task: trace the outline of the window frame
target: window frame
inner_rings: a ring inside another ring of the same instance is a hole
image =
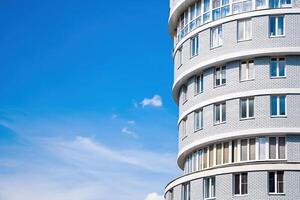
[[[286,66],[286,58],[284,57],[271,57],[269,62],[270,72],[270,77],[271,79],[286,78],[286,71],[287,73]],[[280,76],[280,63],[282,60],[280,59],[283,59],[284,67],[284,76]],[[275,59],[276,65],[276,74],[274,77],[272,74],[272,61],[273,63]]]
[[[281,37],[285,37],[285,32],[286,26],[285,19],[285,15],[270,15],[269,18],[269,37],[272,38]],[[279,17],[283,17],[283,34],[281,35],[278,34]],[[272,18],[275,17],[275,35],[272,35],[271,32],[271,18]]]
[[[214,106],[214,125],[217,125],[226,123],[227,118],[226,115],[227,110],[226,109],[226,101],[222,101],[224,102],[215,103]],[[220,119],[218,123],[217,120],[217,106],[221,107],[220,108],[219,115],[219,119]],[[225,121],[223,118],[223,107],[225,107]]]
[[[284,175],[285,177],[284,173],[285,175],[284,171],[280,171],[280,170],[278,171],[268,171],[268,181],[267,179],[268,183],[267,181],[268,189],[267,187],[268,191],[268,195],[284,195],[285,193],[285,186]],[[283,186],[283,192],[278,192],[278,172],[282,172],[283,174],[283,182],[282,180]],[[270,173],[274,173],[274,185],[275,183],[274,188],[275,192],[270,192]]]
[[[183,105],[188,101],[187,96],[187,87],[185,84],[181,86],[180,93],[180,101],[181,105]]]
[[[181,67],[183,64],[182,60],[183,61],[182,57],[183,59],[182,54],[183,50],[182,49],[183,47],[182,46],[177,49],[177,53],[175,54],[177,54],[176,59],[177,65],[177,69],[181,68]]]
[[[219,26],[212,27],[210,30],[210,46],[211,50],[222,46],[223,44],[223,29],[222,25],[217,25]],[[214,36],[214,31],[217,30],[217,41],[215,46],[214,43],[215,45],[213,34]]]
[[[267,153],[266,160],[287,160],[287,155],[288,157],[287,150],[287,136],[267,136],[266,139],[266,144],[267,144],[265,148],[267,148],[264,150],[268,151],[265,153]],[[278,158],[280,157],[279,146],[279,138],[285,138],[285,158]],[[276,143],[275,150],[276,158],[270,158],[270,138],[276,138]]]
[[[253,32],[253,25],[252,18],[245,18],[247,19],[242,19],[237,21],[237,41],[240,42],[248,41],[252,40]],[[251,33],[249,38],[246,38],[247,34],[245,33],[247,33],[246,29],[248,26],[247,27],[247,22],[249,22],[250,20],[250,27]],[[240,23],[242,23],[243,29],[243,37],[242,39],[240,38],[239,37]]]
[[[195,78],[194,85],[195,83],[194,92],[194,96],[198,96],[196,95],[203,93],[204,87],[204,76],[202,72],[200,75],[195,76]],[[199,83],[200,87],[200,89],[198,86],[198,79],[199,77],[200,85]]]
[[[186,117],[182,119],[179,126],[180,126],[180,133],[182,140],[183,140],[188,137],[187,131],[186,128],[186,124],[187,118]]]
[[[227,69],[226,65],[222,65],[222,66],[215,67],[214,70],[214,87],[217,88],[215,87],[220,87],[226,85],[227,81],[227,72],[226,74]],[[219,76],[218,78],[217,76],[217,72],[218,68],[220,71]],[[223,71],[225,75],[224,81],[225,79],[225,82],[223,82],[223,81]],[[217,81],[219,77],[220,82],[220,84],[217,84]]]
[[[194,36],[190,38],[190,58],[194,58],[194,57],[198,56],[199,52],[199,35],[197,34],[195,35]]]
[[[271,118],[276,118],[287,117],[287,95],[283,94],[279,94],[281,95],[271,95],[270,98],[270,110]],[[280,97],[285,97],[285,108],[284,106],[285,113],[284,115],[280,115]],[[272,98],[275,97],[277,98],[277,102],[276,115],[273,115],[272,111],[273,105],[272,105],[273,103]]]
[[[243,60],[245,61],[241,61],[240,64],[240,82],[250,81],[255,80],[255,64],[254,60]],[[242,69],[243,64],[246,64],[246,70],[245,75],[246,73],[246,79],[243,79],[242,77],[243,69],[242,71],[243,67]],[[250,78],[250,64],[253,63],[253,77]]]
[[[244,98],[240,98],[240,120],[244,120],[253,119],[255,118],[255,97],[246,97]],[[241,117],[243,116],[242,101],[246,101],[246,117]],[[253,116],[250,116],[250,101],[253,100]]]
[[[248,179],[249,181],[248,177],[248,173],[247,172],[243,172],[241,173],[237,173],[233,174],[233,196],[243,196],[248,195],[248,185],[249,187],[248,181],[249,183]],[[247,179],[247,184],[246,182],[247,186],[246,193],[243,194],[242,191],[242,187],[243,185],[242,180],[242,176],[245,175],[246,175]],[[239,193],[236,193],[235,189],[236,184],[235,177],[238,176],[239,180],[238,187],[239,185]]]
[[[202,108],[197,110],[194,112],[194,132],[195,132],[199,131],[203,129],[203,110]],[[201,118],[200,119],[199,127],[197,127],[197,116]]]
[[[204,193],[203,191],[204,199],[206,200],[215,199],[216,197],[216,177],[214,176],[210,176],[212,177],[207,177],[203,178],[203,184],[204,190],[203,188]],[[208,197],[205,196],[207,196],[206,193],[206,187],[208,187],[208,193]],[[207,185],[206,180],[208,180],[208,186]],[[214,185],[212,184],[213,182],[214,184]],[[214,190],[211,189],[214,188]],[[212,192],[213,191],[215,192]]]
[[[190,200],[190,195],[191,197],[190,192],[190,182],[184,182],[186,183],[182,183],[181,188],[181,196],[182,200]],[[184,195],[187,194],[187,196]]]

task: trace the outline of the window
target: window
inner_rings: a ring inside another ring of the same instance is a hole
[[[284,192],[284,172],[282,171],[277,171],[275,172],[269,172],[268,175],[269,191],[270,194],[283,194]]]
[[[180,90],[180,103],[183,104],[187,101],[187,87],[184,85],[183,85]]]
[[[218,165],[222,164],[222,144],[217,144],[216,147],[216,165]]]
[[[210,145],[209,148],[209,167],[213,167],[214,165],[214,145]]]
[[[182,184],[182,190],[181,195],[182,193],[182,198],[180,199],[185,200],[190,200],[190,183],[189,182],[187,183]]]
[[[242,139],[241,142],[241,161],[247,161],[248,159],[247,153],[248,147],[247,145],[248,141],[247,139]]]
[[[203,2],[204,9],[202,10],[204,10],[203,17],[203,23],[206,23],[210,21],[210,0],[203,0],[204,4]]]
[[[215,27],[211,29],[211,48],[213,48],[217,47],[222,46],[223,39],[222,38],[222,26],[217,26],[219,27]]]
[[[254,64],[253,60],[247,60],[249,61],[245,61],[241,62],[240,67],[240,79],[241,81],[252,80],[254,79],[254,75],[255,71]]]
[[[269,22],[270,24],[270,36],[272,37],[283,36],[284,34],[285,29],[284,22],[284,16],[270,16]]]
[[[204,169],[208,167],[207,161],[208,157],[207,155],[208,149],[206,146],[203,150],[203,167]]]
[[[180,16],[177,27],[178,39],[178,41],[182,39],[188,32],[188,13],[187,11],[185,12]]]
[[[285,116],[286,114],[286,96],[271,96],[271,115],[274,116]]]
[[[201,3],[199,2],[195,2],[195,4],[190,7],[190,14],[189,31],[191,31],[200,26],[201,24]]]
[[[186,118],[182,119],[182,120],[180,124],[180,133],[182,137],[183,140],[186,136],[187,138],[186,127]]]
[[[214,198],[215,196],[215,188],[216,184],[215,177],[210,177],[208,178],[204,178],[204,197],[205,199]]]
[[[195,95],[199,94],[203,92],[203,74],[202,74],[198,76],[196,76],[195,81]]]
[[[254,98],[252,97],[250,98],[244,98],[240,100],[240,114],[241,119],[246,119],[255,117],[254,116]]]
[[[203,128],[203,111],[201,110],[199,110],[195,112],[194,117],[195,119],[194,124],[195,122],[194,126],[194,130],[196,131],[199,130]]]
[[[198,39],[198,35],[192,38],[191,39],[191,45],[190,43],[191,47],[191,57],[193,57],[197,55],[198,55],[198,50],[199,44]]]
[[[201,170],[202,168],[202,162],[203,164],[202,159],[202,150],[199,150],[198,153],[198,170]]]
[[[272,78],[283,77],[285,77],[285,58],[271,58],[270,65],[270,73]]]
[[[178,68],[182,66],[182,47],[178,49],[177,52],[177,64]]]
[[[232,13],[235,14],[245,12],[252,10],[252,0],[233,0],[232,7]]]
[[[223,164],[225,164],[229,163],[229,142],[225,142],[224,144],[223,142]]]
[[[248,186],[247,181],[248,183],[248,178],[247,173],[242,173],[240,174],[235,174],[234,177],[234,195],[243,195],[248,193]]]
[[[267,2],[266,1],[268,0],[256,0],[256,9],[262,9],[267,7]]]
[[[226,104],[224,101],[223,103],[215,104],[215,124],[217,124],[224,123],[226,120]]]
[[[285,159],[286,157],[286,138],[284,137],[269,137],[269,159]]]
[[[266,148],[265,150],[266,146],[265,148],[266,143],[266,139],[263,135],[263,137],[259,137],[258,141],[259,139],[259,160],[265,160],[265,156],[266,152],[265,154],[266,150],[265,152]]]
[[[248,40],[252,39],[252,19],[245,19],[243,20],[239,20],[238,23],[238,41],[241,41]]]
[[[232,143],[232,163],[238,162],[237,158],[238,160],[237,152],[238,154],[237,150],[238,148],[237,144],[237,140],[233,140]]]
[[[269,0],[269,7],[272,8],[278,8],[291,6],[291,0]]]
[[[255,138],[251,138],[250,140],[249,138],[249,160],[255,160],[256,158],[256,140]]]
[[[220,86],[226,84],[226,67],[224,66],[219,67],[215,68],[215,72],[214,77],[215,81],[213,82],[215,82],[215,86]]]
[[[224,17],[228,15],[230,10],[229,4],[229,0],[212,0],[212,5],[213,9],[212,12],[212,17],[213,19],[211,20],[216,20],[221,19],[219,18]]]

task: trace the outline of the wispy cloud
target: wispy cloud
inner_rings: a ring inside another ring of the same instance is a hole
[[[126,122],[130,125],[135,125],[137,123],[133,120],[130,120]]]
[[[158,107],[162,107],[163,104],[162,99],[159,95],[155,95],[151,98],[144,98],[144,99],[140,104],[143,106],[141,107],[149,106]]]
[[[121,132],[130,136],[136,139],[138,138],[138,134],[128,129],[130,128],[127,127],[125,127],[121,129]]]
[[[156,193],[149,193],[145,199],[146,200],[164,200],[164,197],[159,195]]]

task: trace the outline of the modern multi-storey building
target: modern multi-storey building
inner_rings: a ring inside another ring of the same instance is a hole
[[[178,164],[185,174],[173,180],[166,186],[165,195],[166,200],[245,199],[258,200],[271,199],[278,200],[283,199],[300,200],[300,0],[171,0],[169,22],[169,31],[174,41],[174,74],[173,97],[179,108],[179,145]]]

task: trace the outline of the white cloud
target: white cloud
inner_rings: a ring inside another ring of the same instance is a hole
[[[163,104],[162,99],[159,95],[154,95],[151,99],[147,98],[143,98],[145,99],[140,103],[143,107],[148,106],[158,107],[162,107]]]
[[[133,120],[130,120],[126,122],[130,125],[135,125],[137,123]]]
[[[122,128],[121,132],[126,134],[134,138],[138,138],[138,135],[134,132],[130,130],[126,127]]]
[[[119,116],[116,114],[112,114],[112,117],[110,118],[115,119]]]
[[[146,200],[164,200],[164,197],[159,195],[156,193],[149,193],[145,199]]]

